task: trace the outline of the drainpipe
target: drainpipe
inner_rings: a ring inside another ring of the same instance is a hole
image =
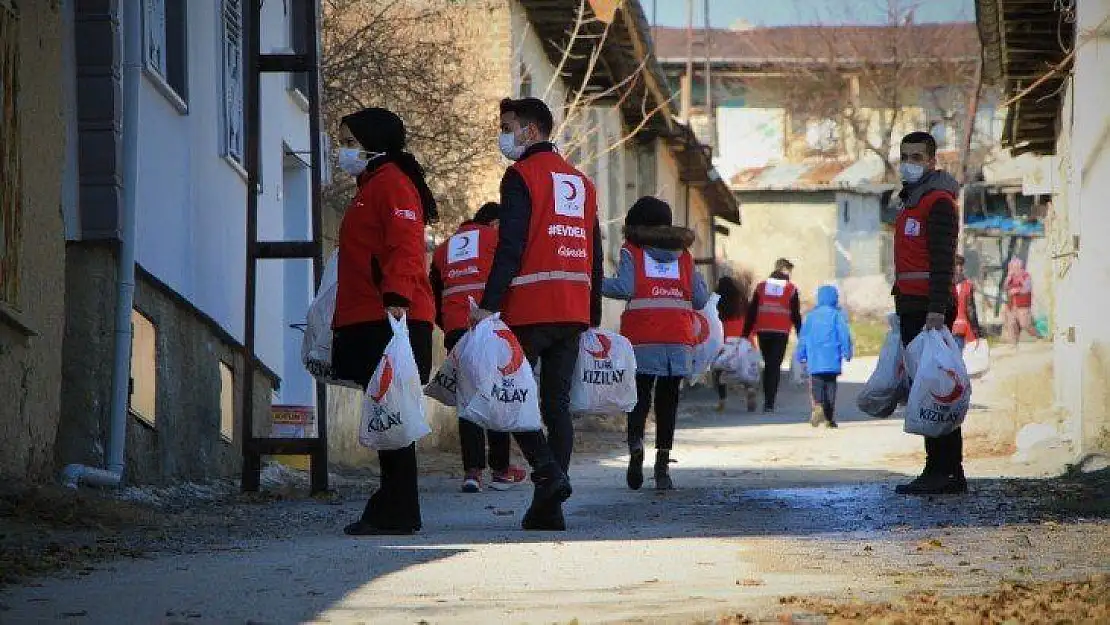
[[[124,469],[126,433],[130,384],[132,331],[131,320],[135,287],[135,259],[138,156],[138,138],[141,53],[141,21],[138,12],[139,3],[128,2],[119,4],[130,8],[129,12],[121,8],[120,18],[123,24],[124,47],[123,72],[123,203],[120,218],[120,242],[117,274],[118,284],[116,308],[114,356],[109,430],[105,469],[78,464],[67,465],[62,472],[63,485],[75,489],[82,483],[95,486],[119,487]]]

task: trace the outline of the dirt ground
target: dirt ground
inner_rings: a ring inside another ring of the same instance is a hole
[[[738,398],[718,414],[714,395],[698,388],[685,394],[672,472],[679,490],[630,492],[623,486],[623,434],[612,420],[581,421],[572,476],[576,491],[567,506],[568,531],[555,536],[518,530],[528,490],[459,494],[457,458],[452,454],[421,456],[425,530],[415,537],[351,539],[339,530],[359,513],[373,475],[334,476],[335,495],[308,499],[305,475],[276,466],[267,469],[265,494],[241,496],[233,482],[126,490],[115,496],[45,487],[0,492],[0,623],[103,623],[564,623],[575,622],[686,623],[794,622],[955,623],[1106,622],[1110,560],[1110,471],[1059,473],[1070,456],[1065,451],[1015,462],[998,431],[1053,416],[1042,389],[1051,353],[1029,349],[1022,357],[999,354],[991,374],[975,385],[975,407],[967,422],[971,495],[905,499],[891,489],[920,468],[920,438],[902,434],[898,420],[874,421],[854,411],[854,394],[869,371],[869,361],[855,362],[842,379],[840,430],[814,429],[807,424],[808,400],[800,388],[786,384],[777,414],[747,414]]]

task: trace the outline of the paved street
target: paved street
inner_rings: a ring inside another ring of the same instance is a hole
[[[74,575],[47,578],[0,592],[2,622],[147,623],[389,623],[612,622],[690,622],[738,612],[771,619],[781,611],[780,596],[823,595],[836,598],[885,599],[915,588],[964,593],[993,589],[1003,578],[1047,579],[1081,577],[1110,570],[1110,526],[1099,520],[1081,521],[1044,508],[1028,483],[994,480],[1000,467],[1011,473],[1029,471],[996,457],[970,461],[973,495],[927,499],[895,497],[892,486],[918,468],[920,439],[902,434],[900,421],[874,421],[855,414],[854,394],[870,365],[865,359],[846,374],[840,402],[845,412],[840,430],[812,429],[805,420],[809,406],[801,389],[788,384],[778,415],[746,414],[737,399],[722,416],[713,410],[713,399],[703,389],[688,396],[672,466],[677,491],[657,495],[649,481],[639,493],[625,489],[619,432],[583,432],[591,447],[611,450],[579,458],[572,470],[576,493],[566,508],[569,531],[563,534],[524,533],[517,528],[528,497],[527,489],[466,495],[457,492],[458,478],[436,475],[423,481],[424,532],[412,538],[348,538],[340,529],[359,512],[364,494],[349,492],[340,505],[304,500],[233,506],[237,518],[257,517],[256,526],[140,559],[111,561]]]

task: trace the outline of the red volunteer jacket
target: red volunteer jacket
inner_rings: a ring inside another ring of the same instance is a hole
[[[692,302],[694,265],[692,255],[684,251],[674,263],[660,263],[651,258],[640,246],[627,242],[622,247],[630,253],[635,272],[634,293],[621,317],[621,333],[634,345],[658,344],[671,345],[695,345],[696,341]]]
[[[742,338],[745,320],[743,316],[739,316],[731,319],[723,319],[722,322],[725,338]]]
[[[593,254],[601,252],[592,248],[597,212],[595,189],[590,180],[555,152],[540,152],[512,165],[526,183],[532,203],[528,237],[518,274],[511,282],[501,308],[502,319],[510,326],[555,323],[590,323],[590,292]]]
[[[358,192],[345,213],[339,231],[338,245],[339,249],[338,282],[333,327],[338,328],[359,323],[384,320],[386,316],[383,296],[388,293],[409,302],[409,321],[434,322],[435,311],[428,277],[423,209],[418,192],[407,176],[394,164],[388,163],[360,175]]]
[[[788,334],[794,326],[791,314],[791,301],[796,291],[796,287],[792,282],[772,278],[761,282],[757,285],[756,290],[759,296],[759,304],[753,332],[770,332]]]
[[[498,230],[491,226],[471,223],[461,225],[454,235],[437,247],[433,256],[433,265],[441,280],[443,288],[439,305],[441,328],[447,333],[468,328],[470,310],[469,299],[480,302],[491,268],[498,241]]]
[[[924,195],[916,207],[907,207],[900,211],[895,223],[895,239],[894,244],[896,281],[895,285],[898,293],[902,295],[921,296],[927,297],[929,293],[930,261],[927,239],[927,225],[929,213],[934,203],[941,198],[947,199],[955,206],[956,198],[950,193],[943,190],[933,190]]]

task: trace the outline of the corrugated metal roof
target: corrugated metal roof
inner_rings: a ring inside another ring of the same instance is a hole
[[[882,179],[882,166],[879,162],[877,168],[865,159],[857,162],[844,160],[829,160],[821,159],[792,163],[781,163],[760,167],[743,169],[731,178],[730,185],[734,190],[743,191],[772,190],[807,190],[814,191],[853,187],[874,182]]]

